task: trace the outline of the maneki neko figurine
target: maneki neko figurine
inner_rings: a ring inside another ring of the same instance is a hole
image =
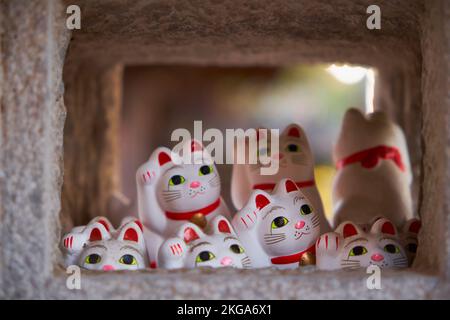
[[[62,245],[65,255],[66,261],[66,265],[76,264],[85,269],[94,270],[110,271],[119,270],[134,270],[143,269],[148,266],[147,252],[143,232],[142,225],[137,219],[129,217],[124,219],[118,229],[114,229],[109,221],[104,217],[98,217],[91,221],[88,225],[74,228],[62,238]]]
[[[313,205],[307,198],[294,181],[287,179],[283,179],[277,183],[274,189],[271,193],[261,190],[254,190],[244,207],[232,218],[232,224],[237,235],[246,249],[252,263],[252,267],[258,268],[269,267],[274,267],[282,269],[288,269],[297,268],[302,265],[312,265],[315,261],[315,241],[321,233],[320,217]]]
[[[375,265],[381,268],[404,268],[408,266],[408,257],[400,241],[399,235],[394,224],[385,218],[378,218],[366,232],[361,226],[349,221],[341,223],[334,232],[325,233],[318,238],[316,242],[316,264],[318,269],[323,270],[334,270],[341,269],[350,270]]]
[[[246,251],[233,230],[232,226],[224,216],[217,216],[208,223],[207,230],[203,230],[197,225],[191,222],[187,222],[180,226],[176,237],[167,239],[159,248],[158,259],[158,265],[163,268],[172,269],[184,268],[207,267],[217,268],[222,267],[247,268],[251,268],[251,262]]]
[[[277,182],[284,178],[292,179],[305,196],[312,204],[320,220],[320,224],[323,231],[329,231],[330,227],[324,213],[322,201],[315,182],[314,171],[314,158],[306,135],[303,129],[297,124],[292,124],[285,128],[280,137],[270,137],[273,138],[279,138],[279,152],[275,154],[267,154],[271,151],[270,144],[271,139],[267,140],[267,148],[258,144],[258,148],[259,155],[269,156],[271,161],[277,161],[279,169],[277,173],[273,175],[264,175],[260,174],[261,163],[255,164],[237,164],[233,165],[233,169],[231,185],[231,195],[234,206],[239,210],[246,204],[248,199],[254,190],[263,190],[270,193],[274,188]],[[259,130],[258,140],[263,136],[263,132]]]
[[[381,214],[387,218],[399,228],[403,226],[408,220],[413,218],[412,201],[410,187],[412,180],[411,170],[407,146],[404,135],[400,127],[388,119],[387,115],[382,112],[375,112],[365,116],[360,110],[352,108],[346,112],[337,143],[334,149],[333,156],[337,170],[334,182],[332,195],[334,208],[334,227],[345,221],[351,221],[357,224],[366,224]]]
[[[157,249],[164,239],[173,236],[180,227],[188,222],[192,222],[203,227],[216,216],[221,215],[229,218],[229,211],[221,196],[220,178],[211,156],[198,141],[190,141],[182,149],[191,151],[189,156],[183,155],[182,150],[176,152],[164,147],[157,148],[146,162],[138,169],[136,174],[138,197],[138,209],[140,218],[146,230],[145,234],[150,258],[156,257]],[[149,244],[154,245],[152,249]],[[154,244],[159,241],[158,245]]]
[[[409,264],[411,266],[414,261],[419,243],[418,240],[418,234],[421,228],[421,224],[420,220],[414,218],[407,221],[403,227],[400,236],[400,241],[404,248],[408,258]]]

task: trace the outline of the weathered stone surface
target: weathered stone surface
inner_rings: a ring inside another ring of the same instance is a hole
[[[47,0],[13,1],[0,1],[0,100],[0,268],[1,276],[0,297],[21,298],[236,298],[449,298],[450,246],[450,147],[449,95],[450,35],[450,4],[446,1],[379,1],[382,11],[382,31],[370,31],[365,28],[366,8],[372,1],[255,1],[126,1],[113,0],[95,1],[74,1],[83,7],[82,30],[74,32],[65,66],[68,111],[78,115],[72,118],[90,120],[83,125],[67,121],[65,161],[68,192],[82,198],[94,189],[102,203],[96,204],[88,197],[58,215],[60,211],[64,109],[62,71],[69,33],[65,28],[64,9],[60,1]],[[113,274],[83,273],[81,291],[70,291],[65,287],[66,274],[56,266],[59,253],[57,246],[61,223],[68,226],[78,216],[71,212],[89,208],[89,212],[77,213],[90,215],[105,210],[114,176],[104,178],[102,174],[110,174],[116,165],[103,148],[115,145],[114,136],[119,97],[110,95],[117,88],[121,64],[175,63],[229,65],[271,65],[338,61],[372,65],[379,70],[378,106],[389,111],[405,128],[410,145],[419,193],[418,204],[423,222],[417,261],[412,271],[383,271],[382,290],[366,290],[364,271],[336,272],[253,270],[223,270],[159,271]],[[75,175],[78,165],[87,173],[98,174],[91,185]],[[76,159],[81,151],[91,159]],[[107,104],[114,105],[110,114],[105,108]],[[80,112],[92,113],[82,118]]]
[[[57,243],[59,236],[60,191],[62,180],[62,168],[61,164],[63,129],[65,113],[62,97],[63,87],[61,79],[63,62],[69,38],[66,30],[60,27],[64,23],[58,1],[2,1],[0,11],[2,15],[2,56],[3,80],[1,84],[3,94],[1,102],[1,151],[0,166],[2,173],[0,177],[1,209],[1,241],[2,287],[5,297],[32,297],[36,298],[45,296],[44,283],[52,273],[57,251]]]

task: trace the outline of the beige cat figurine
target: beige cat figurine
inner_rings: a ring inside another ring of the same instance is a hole
[[[306,135],[303,129],[297,124],[291,124],[285,128],[279,137],[279,152],[274,154],[269,154],[270,150],[270,138],[266,147],[262,146],[258,143],[258,151],[259,155],[268,156],[270,160],[278,162],[279,169],[277,174],[273,175],[260,175],[261,163],[255,164],[237,164],[233,165],[233,169],[231,185],[231,195],[234,206],[239,210],[246,204],[250,196],[254,190],[262,190],[270,193],[278,182],[283,179],[289,179],[293,180],[301,191],[311,202],[315,209],[315,213],[319,216],[322,231],[330,231],[329,223],[325,216],[322,201],[315,182],[314,171],[314,158]]]
[[[403,133],[400,127],[389,119],[384,112],[376,112],[366,115],[357,109],[351,108],[346,112],[338,139],[334,149],[333,156],[337,170],[333,185],[334,227],[345,221],[349,221],[361,225],[367,224],[376,217],[382,215],[391,221],[400,229],[413,215],[412,201],[410,187],[412,180],[411,168],[406,141]]]

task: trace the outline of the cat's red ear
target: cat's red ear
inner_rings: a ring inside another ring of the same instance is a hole
[[[291,180],[286,180],[285,183],[285,188],[287,193],[294,192],[294,191],[298,191],[298,190],[297,186],[295,182]]]
[[[89,240],[90,241],[99,241],[103,240],[102,233],[99,228],[93,228],[90,233]]]
[[[141,222],[141,221],[136,219],[136,220],[133,221],[138,225],[138,226],[141,230],[143,232],[144,231],[143,226]]]
[[[158,154],[158,162],[160,166],[162,166],[167,163],[172,161],[172,160],[169,154],[168,154],[164,151],[163,151]]]
[[[270,200],[265,196],[261,194],[258,194],[255,199],[255,203],[256,207],[260,210],[267,206],[269,203],[270,205]]]
[[[409,232],[418,234],[421,228],[421,222],[419,220],[415,219],[409,224],[408,230]]]
[[[133,228],[127,228],[124,233],[123,238],[123,240],[133,241],[135,242],[139,242],[139,237],[137,231]]]
[[[231,233],[231,228],[227,220],[223,219],[221,219],[218,223],[218,228],[219,232],[224,233]]]
[[[294,127],[290,128],[288,132],[288,136],[293,137],[299,138],[300,136],[300,132],[298,128]]]
[[[188,227],[184,229],[184,240],[186,244],[187,244],[197,239],[199,239],[199,236],[196,230],[192,227]]]
[[[394,225],[389,221],[387,221],[382,224],[381,231],[383,233],[392,235],[396,235],[396,231]]]
[[[344,238],[347,238],[358,234],[358,231],[356,227],[353,223],[346,223],[343,228],[343,229],[342,233]]]

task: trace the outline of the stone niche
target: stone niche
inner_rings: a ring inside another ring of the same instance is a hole
[[[449,91],[450,61],[450,4],[443,0],[422,1],[416,0],[378,1],[382,14],[382,30],[367,30],[366,25],[366,9],[372,2],[344,0],[330,2],[321,0],[259,1],[122,1],[116,0],[90,1],[35,0],[24,1],[2,0],[0,4],[0,212],[0,298],[95,298],[99,299],[160,298],[202,299],[213,298],[251,299],[330,298],[450,298],[450,292],[450,156]],[[377,69],[375,107],[387,111],[406,131],[414,172],[414,188],[418,196],[417,209],[423,222],[417,258],[412,268],[400,271],[382,271],[382,290],[367,290],[365,271],[341,272],[254,270],[188,270],[172,271],[156,270],[128,273],[82,273],[81,290],[69,290],[66,286],[67,273],[60,266],[61,254],[58,245],[62,230],[86,221],[93,215],[106,213],[114,203],[114,192],[117,188],[118,144],[117,133],[121,107],[121,86],[123,67],[127,65],[150,65],[277,66],[298,63],[308,64],[340,62],[370,66]],[[81,30],[69,31],[66,27],[66,9],[69,4],[78,4],[83,12]]]

